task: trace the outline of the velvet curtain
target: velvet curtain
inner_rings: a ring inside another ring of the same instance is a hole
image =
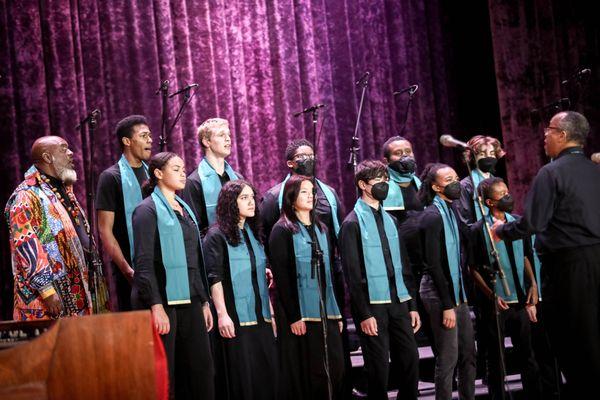
[[[547,126],[550,118],[555,112],[570,109],[582,112],[588,119],[592,128],[586,148],[587,153],[600,151],[600,137],[598,130],[600,123],[600,68],[600,30],[593,2],[548,0],[517,1],[513,0],[490,0],[489,5],[493,46],[503,142],[507,151],[507,169],[510,186],[517,203],[521,204],[532,180],[541,166],[548,162],[543,150],[543,128]],[[591,69],[590,73],[577,78],[568,79],[575,73],[584,69]],[[557,107],[542,108],[558,101]],[[561,103],[559,99],[570,99]]]
[[[508,150],[507,169],[511,189],[520,202],[538,168],[546,161],[542,149],[544,123],[531,118],[530,110],[569,96],[573,108],[585,112],[594,128],[588,149],[600,151],[600,139],[595,132],[599,122],[599,35],[592,2],[557,0],[489,0],[487,7],[448,0],[210,0],[69,0],[2,0],[0,6],[0,154],[2,158],[0,196],[2,207],[30,164],[29,148],[40,135],[55,134],[65,137],[73,148],[80,179],[75,189],[85,205],[84,158],[92,138],[94,147],[93,177],[117,160],[120,152],[113,130],[117,121],[130,113],[144,114],[149,118],[157,153],[160,128],[161,101],[155,92],[162,80],[170,80],[170,93],[190,83],[199,83],[198,89],[169,140],[168,149],[183,155],[189,172],[201,159],[195,128],[206,118],[217,116],[229,119],[233,135],[233,152],[229,161],[262,191],[281,180],[286,170],[282,154],[289,139],[311,136],[310,117],[293,118],[292,113],[317,102],[328,105],[320,113],[323,126],[318,148],[320,177],[337,189],[347,208],[355,201],[352,174],[346,164],[361,92],[354,82],[367,70],[372,73],[360,125],[360,160],[380,156],[380,145],[390,136],[399,132],[407,101],[406,95],[393,99],[391,92],[417,82],[420,86],[409,113],[406,136],[413,141],[419,165],[441,160],[459,166],[452,151],[439,149],[438,135],[451,132],[464,141],[477,132],[499,136]],[[11,316],[12,282],[5,217],[0,218],[0,272],[2,317]],[[76,130],[75,125],[94,107],[103,112],[93,138]],[[581,67],[593,70],[587,78],[561,86],[560,82]],[[173,98],[169,103],[170,121],[175,117],[181,98]]]
[[[23,1],[0,1],[0,106],[0,125],[4,183],[0,189],[0,202],[2,206],[30,164],[29,149],[34,140],[42,135],[53,134],[65,137],[73,149],[80,179],[75,190],[85,205],[84,157],[93,140],[93,173],[95,177],[119,158],[119,146],[113,131],[117,120],[134,112],[148,116],[154,139],[153,151],[158,151],[162,101],[155,93],[162,79],[171,81],[170,93],[192,82],[200,85],[169,140],[168,149],[183,155],[189,172],[196,167],[201,157],[195,130],[205,118],[219,116],[229,120],[233,136],[233,151],[229,161],[262,191],[283,179],[286,170],[283,154],[288,141],[301,137],[312,139],[310,117],[293,118],[292,113],[317,102],[327,104],[320,112],[322,128],[318,149],[320,177],[337,189],[343,202],[349,206],[354,200],[352,173],[346,164],[361,91],[354,83],[367,69],[372,74],[360,125],[360,160],[380,156],[380,145],[390,136],[398,133],[406,102],[406,95],[394,99],[391,92],[417,82],[421,85],[409,115],[406,136],[413,140],[419,160],[439,159],[438,134],[449,120],[441,21],[438,2],[366,0],[255,0],[201,1],[197,0]],[[3,277],[2,282],[5,304],[11,300],[11,279],[5,220],[1,229]],[[95,107],[103,112],[93,139],[75,129],[78,122]],[[180,97],[168,102],[171,122],[179,106]]]

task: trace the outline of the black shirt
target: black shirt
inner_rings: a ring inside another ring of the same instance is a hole
[[[501,238],[512,240],[536,233],[536,248],[539,254],[545,254],[567,249],[591,245],[600,244],[600,169],[586,157],[580,147],[574,147],[563,150],[556,159],[540,169],[527,196],[523,216],[512,223],[505,224],[496,231]]]
[[[484,270],[483,266],[490,266],[489,254],[486,243],[484,233],[483,220],[480,220],[471,226],[472,231],[469,255],[469,265],[475,267],[490,288],[492,288],[490,276],[489,272]],[[512,274],[517,292],[517,297],[520,304],[525,304],[526,301],[525,288],[521,287],[518,277],[512,239],[504,241],[510,262],[510,266],[502,265],[506,274],[506,268],[511,268]],[[533,255],[532,251],[531,240],[529,236],[523,239],[523,245],[524,257],[528,259],[533,269],[534,267]],[[524,272],[525,277],[528,275]]]
[[[437,207],[432,204],[425,209],[421,215],[420,222],[421,242],[422,248],[423,274],[429,275],[433,281],[444,310],[455,308],[454,293],[454,286],[451,277],[446,248],[443,219]],[[448,204],[449,209],[453,211],[459,225],[461,224],[456,215],[456,211]],[[462,295],[462,291],[459,291],[460,295],[460,301],[465,301]],[[464,239],[461,232],[461,246]],[[464,276],[461,270],[461,280]],[[458,264],[462,267],[462,261]]]
[[[213,225],[208,231],[203,240],[204,260],[210,286],[222,282],[225,303],[228,314],[237,326],[239,326],[239,318],[236,311],[235,304],[235,300],[231,277],[231,267],[229,263],[227,240],[224,234],[217,226]],[[244,229],[242,240],[244,240],[250,255],[252,283],[255,301],[255,313],[258,322],[263,321],[262,314],[262,307],[256,265],[255,255],[249,237]],[[266,286],[266,275],[259,278],[264,280]]]
[[[62,181],[54,177],[45,175],[49,181],[49,185],[57,190],[63,201],[63,204],[72,222],[83,249],[88,252],[90,251],[90,238],[89,233],[86,228],[83,215],[80,213],[76,219],[68,209],[69,207],[74,210],[78,209],[78,206],[72,202]]]
[[[155,304],[167,305],[166,286],[166,273],[162,258],[160,239],[157,222],[156,206],[150,195],[138,205],[133,214],[133,223],[136,271],[134,275],[132,293],[132,306],[137,309],[150,307]],[[190,292],[190,297],[198,297],[202,302],[209,301],[205,283],[205,272],[198,230],[195,224],[184,208],[184,216],[175,211],[181,226],[186,254]]]
[[[131,265],[130,248],[125,215],[124,201],[122,187],[120,169],[118,163],[101,172],[99,177],[96,194],[96,201],[95,208],[98,210],[114,212],[114,220],[112,232],[127,262]],[[141,188],[147,178],[147,174],[143,165],[132,169]]]
[[[387,212],[394,216],[397,220],[400,225],[404,223],[409,216],[409,211],[421,211],[424,209],[423,205],[418,196],[418,190],[414,181],[412,180],[408,185],[404,186],[396,183],[400,188],[403,197],[404,205],[404,210],[388,210]],[[390,181],[390,185],[396,182]]]
[[[352,314],[357,321],[364,321],[372,316],[368,287],[367,277],[364,260],[361,234],[359,222],[354,209],[345,219],[340,230],[339,246],[342,263],[346,276],[349,289]],[[371,209],[374,215],[383,251],[390,287],[390,298],[393,303],[398,303],[396,283],[389,242],[385,233],[382,211],[380,206],[379,210]],[[405,245],[399,230],[399,239],[403,270],[403,280],[412,299],[408,301],[410,311],[416,311],[416,290]],[[392,216],[397,229],[398,225],[397,220]]]
[[[265,237],[270,237],[271,230],[280,217],[281,213],[278,201],[282,183],[279,183],[267,191],[263,197],[260,206],[260,214],[265,234]],[[330,244],[332,250],[336,248],[335,232],[333,223],[331,207],[320,186],[317,183],[317,196],[316,213],[319,219],[327,228],[330,234]],[[333,192],[337,206],[337,217],[340,224],[343,220],[343,210],[337,194],[333,188],[326,186]],[[265,246],[267,250],[270,246]]]
[[[457,217],[463,225],[470,227],[476,220],[476,215],[475,206],[473,198],[474,194],[473,183],[471,177],[467,176],[460,181],[461,187],[461,193],[460,198],[452,203],[453,208],[455,208]]]
[[[277,299],[283,308],[286,317],[290,324],[300,320],[302,318],[300,310],[297,281],[296,259],[295,256],[293,238],[294,233],[284,225],[283,221],[279,221],[273,227],[270,236],[269,242],[271,250],[269,257],[270,264],[277,290]],[[330,266],[333,268],[332,252],[330,248]],[[324,269],[322,269],[322,278],[321,282],[325,285],[324,273]],[[323,285],[322,290],[326,296],[325,288]],[[335,281],[332,276],[332,284],[335,285]],[[323,300],[327,301],[325,295]],[[327,231],[325,235],[330,235]]]

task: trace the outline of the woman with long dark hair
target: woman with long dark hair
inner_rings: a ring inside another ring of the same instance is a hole
[[[149,164],[149,180],[142,190],[147,197],[136,207],[133,215],[134,249],[135,270],[132,291],[132,306],[136,309],[150,309],[154,326],[162,338],[167,356],[171,397],[178,399],[214,399],[214,371],[208,335],[212,327],[212,316],[209,307],[199,230],[193,214],[188,205],[175,194],[183,188],[187,179],[183,160],[173,152],[161,152],[152,157]]]
[[[313,210],[313,184],[309,177],[298,175],[294,175],[289,178],[284,187],[281,217],[272,230],[269,241],[270,261],[277,290],[276,314],[278,322],[278,332],[281,360],[280,398],[297,399],[328,399],[328,391],[327,372],[330,376],[332,397],[339,398],[344,374],[344,365],[342,344],[340,332],[342,327],[341,314],[334,295],[332,272],[332,263],[333,251],[329,248],[328,231],[315,217],[311,222],[311,214]],[[319,289],[323,295],[326,314],[327,338],[329,365],[328,372],[324,367],[324,345],[319,298]],[[313,269],[313,257],[320,259],[320,278]]]
[[[235,180],[227,183],[223,186],[218,197],[216,216],[216,224],[211,227],[204,238],[205,260],[211,291],[217,314],[217,324],[222,345],[224,363],[218,366],[219,372],[226,378],[219,381],[226,381],[226,393],[220,393],[218,398],[265,400],[276,398],[277,382],[277,360],[275,339],[271,325],[272,321],[266,276],[266,258],[261,238],[260,220],[255,201],[256,191],[251,184],[243,180]]]
[[[422,185],[419,191],[419,197],[427,207],[421,215],[421,226],[423,253],[423,276],[420,286],[420,295],[429,317],[434,340],[437,351],[435,365],[435,383],[436,399],[452,399],[452,384],[455,368],[458,368],[458,389],[460,399],[474,399],[475,363],[475,350],[472,325],[464,287],[461,265],[461,242],[458,219],[452,206],[452,202],[460,198],[461,186],[456,172],[450,167],[444,164],[428,164],[421,177]]]

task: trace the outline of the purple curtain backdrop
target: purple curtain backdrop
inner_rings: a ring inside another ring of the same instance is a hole
[[[413,141],[419,164],[440,160],[455,164],[454,152],[438,148],[438,135],[454,131],[463,140],[478,132],[471,131],[478,126],[492,127],[483,133],[503,135],[509,152],[508,174],[512,188],[521,197],[542,161],[540,131],[523,112],[561,95],[560,79],[581,63],[594,68],[598,61],[598,29],[588,20],[591,10],[573,12],[566,1],[490,1],[483,18],[469,22],[469,6],[446,0],[336,0],[178,1],[174,0],[104,1],[0,1],[0,153],[2,157],[0,200],[2,207],[30,164],[29,149],[35,138],[52,133],[66,137],[75,153],[80,180],[77,186],[78,197],[85,203],[84,155],[90,139],[73,128],[94,107],[103,111],[94,139],[94,177],[117,160],[120,152],[113,131],[116,121],[131,113],[146,114],[154,134],[154,151],[158,151],[161,102],[154,93],[162,79],[171,81],[171,92],[191,82],[199,83],[198,91],[170,139],[168,148],[184,156],[189,171],[201,160],[195,129],[207,117],[220,116],[230,120],[234,145],[230,162],[263,191],[282,179],[285,172],[282,152],[290,139],[312,136],[309,118],[292,118],[292,113],[316,102],[328,104],[321,112],[323,128],[319,146],[320,176],[336,188],[347,207],[355,200],[351,172],[346,165],[361,92],[353,83],[368,69],[372,76],[361,120],[359,160],[380,156],[380,144],[399,131],[407,97],[392,98],[392,91],[418,82],[420,87],[410,112],[405,136]],[[12,286],[5,220],[2,216],[0,231],[1,316],[10,316]],[[580,99],[595,126],[600,120],[591,104],[598,104],[597,69],[593,68],[596,101]],[[474,79],[478,74],[497,84],[498,95],[489,99]],[[465,40],[476,36],[482,42],[489,42],[490,54],[473,54]],[[172,99],[168,110],[173,121],[180,99]],[[477,120],[492,119],[501,114],[501,124]],[[464,92],[462,81],[470,82],[469,93]]]
[[[538,114],[531,114],[530,110],[540,108],[562,98],[568,98],[571,104],[569,108],[584,113],[590,122],[592,129],[586,148],[587,153],[600,151],[600,136],[598,132],[600,121],[600,68],[600,33],[597,16],[589,2],[546,0],[526,1],[490,0],[489,4],[503,142],[507,151],[508,179],[517,204],[521,204],[532,180],[541,166],[548,162],[543,150],[543,128],[547,126],[550,117],[562,108],[550,108]],[[578,80],[572,80],[566,84],[560,84],[575,72],[590,67],[591,73]]]
[[[171,91],[193,81],[199,84],[198,91],[169,140],[168,148],[184,156],[188,170],[195,167],[201,158],[195,128],[206,118],[217,116],[229,119],[233,135],[232,165],[263,191],[282,179],[286,168],[282,157],[288,140],[311,135],[310,118],[292,118],[292,113],[316,102],[328,104],[321,113],[324,123],[319,146],[320,176],[337,189],[346,205],[353,202],[352,172],[345,166],[361,93],[354,83],[367,69],[373,74],[361,122],[359,159],[380,156],[380,147],[387,137],[397,133],[406,98],[399,98],[395,108],[392,91],[418,81],[421,89],[412,106],[406,135],[415,141],[417,155],[422,161],[439,159],[438,132],[447,125],[448,107],[446,97],[444,55],[439,10],[436,2],[406,1],[221,1],[88,1],[0,2],[0,29],[2,73],[0,125],[5,178],[0,197],[2,206],[30,164],[29,149],[36,137],[52,133],[66,138],[74,151],[80,179],[75,190],[85,204],[84,154],[90,139],[73,128],[90,110],[98,107],[103,113],[94,137],[94,177],[119,158],[119,147],[112,130],[119,119],[134,112],[148,116],[154,135],[154,148],[157,152],[161,104],[154,92],[162,79],[172,82]],[[8,255],[3,250],[3,293],[11,290]],[[176,112],[179,98],[170,102],[171,120]],[[6,249],[6,224],[2,223],[2,249]]]

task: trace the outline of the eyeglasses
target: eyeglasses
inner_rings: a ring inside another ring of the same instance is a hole
[[[561,132],[563,130],[557,127],[549,126],[545,128],[544,129],[544,133],[547,134],[551,131],[554,130]]]
[[[303,161],[309,159],[314,159],[314,154],[297,154],[294,156],[294,160]]]

